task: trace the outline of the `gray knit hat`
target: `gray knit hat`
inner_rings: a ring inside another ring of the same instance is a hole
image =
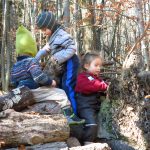
[[[52,30],[56,23],[56,20],[54,14],[51,12],[41,12],[43,13],[39,14],[36,20],[36,24],[39,29],[46,28],[50,29],[51,30]]]

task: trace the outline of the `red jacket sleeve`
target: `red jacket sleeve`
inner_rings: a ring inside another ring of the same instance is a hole
[[[98,78],[94,78],[93,76],[88,76],[85,74],[82,73],[78,75],[76,86],[75,91],[80,93],[87,94],[93,93],[96,92],[103,91],[107,90],[108,85],[102,80]]]

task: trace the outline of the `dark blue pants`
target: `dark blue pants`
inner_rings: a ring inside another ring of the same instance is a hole
[[[71,105],[75,114],[77,114],[77,106],[75,96],[75,91],[74,91],[76,83],[77,76],[79,65],[79,60],[77,56],[78,55],[74,55],[72,58],[67,61],[66,65],[66,69],[62,76],[62,88],[66,93],[71,103]]]
[[[77,108],[78,115],[80,118],[85,119],[85,123],[82,133],[83,131],[82,140],[85,142],[92,142],[96,139],[97,135],[97,115],[100,108],[99,95],[99,93],[94,93],[90,95],[80,94],[82,93],[76,93],[76,97],[78,109]]]

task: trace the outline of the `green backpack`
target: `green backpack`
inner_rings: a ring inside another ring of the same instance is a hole
[[[29,54],[33,57],[36,55],[37,51],[37,46],[36,42],[32,36],[31,32],[26,29],[22,24],[17,30],[16,35],[16,53],[19,54]]]

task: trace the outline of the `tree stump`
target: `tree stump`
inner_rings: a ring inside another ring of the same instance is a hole
[[[35,144],[52,142],[63,141],[67,140],[69,136],[70,130],[66,119],[63,115],[59,114],[55,115],[46,115],[32,114],[16,112],[10,109],[9,109],[5,111],[6,115],[6,118],[2,118],[0,122],[0,142],[2,146],[17,146],[22,144],[25,145],[31,145]]]

